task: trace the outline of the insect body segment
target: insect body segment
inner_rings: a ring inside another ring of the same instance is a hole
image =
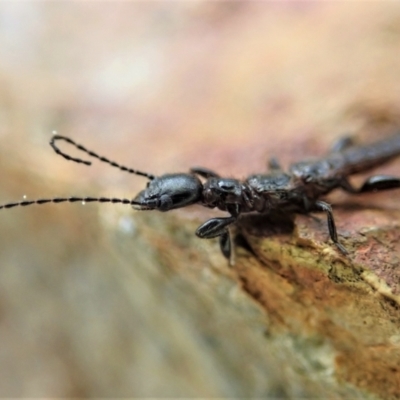
[[[340,188],[350,193],[357,194],[374,191],[400,188],[400,179],[392,176],[378,175],[369,177],[360,188],[352,187],[347,178],[352,174],[365,171],[382,164],[400,155],[400,132],[390,137],[366,146],[356,146],[351,138],[347,137],[340,140],[325,157],[314,161],[305,161],[292,164],[286,173],[275,158],[269,161],[269,173],[255,174],[244,180],[223,178],[213,171],[202,167],[193,168],[187,173],[164,174],[158,177],[148,173],[126,167],[95,153],[67,137],[54,135],[50,143],[55,152],[67,160],[91,166],[90,161],[71,156],[56,147],[56,141],[64,141],[93,158],[126,172],[148,178],[147,186],[133,200],[103,197],[74,197],[28,200],[0,205],[0,209],[39,204],[70,202],[84,202],[117,203],[129,205],[138,210],[158,210],[163,212],[195,204],[218,209],[229,214],[228,216],[212,218],[202,224],[195,232],[199,238],[209,239],[219,237],[221,251],[225,257],[230,258],[232,251],[232,243],[229,227],[238,221],[242,213],[256,212],[261,213],[273,213],[278,211],[308,213],[317,211],[326,213],[329,236],[341,253],[347,254],[346,249],[339,241],[331,206],[320,198],[335,189]]]

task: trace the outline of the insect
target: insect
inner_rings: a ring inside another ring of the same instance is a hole
[[[28,200],[0,205],[0,209],[7,209],[19,206],[28,206],[36,204],[76,202],[120,203],[133,206],[137,210],[158,210],[164,212],[194,204],[198,204],[210,208],[215,208],[228,213],[228,216],[211,218],[198,227],[196,234],[199,238],[208,239],[219,237],[220,248],[224,256],[229,259],[232,252],[232,241],[229,229],[231,225],[235,224],[243,213],[273,213],[279,210],[291,212],[306,213],[322,211],[326,213],[328,229],[330,238],[341,253],[347,254],[346,248],[339,242],[331,205],[319,198],[338,188],[353,194],[357,194],[400,187],[400,178],[384,175],[371,176],[358,188],[352,186],[348,179],[349,175],[366,171],[382,164],[400,155],[400,132],[387,138],[368,145],[357,146],[351,137],[345,137],[339,140],[325,157],[312,161],[304,161],[291,164],[286,173],[275,158],[269,161],[269,172],[251,175],[245,180],[221,177],[213,171],[202,167],[191,168],[188,173],[175,173],[158,176],[126,167],[97,154],[65,136],[54,135],[49,143],[55,152],[67,160],[86,165],[91,165],[90,161],[70,156],[59,149],[55,142],[62,141],[67,142],[88,155],[123,171],[144,177],[148,180],[146,188],[133,199],[97,197],[58,197],[46,199]]]

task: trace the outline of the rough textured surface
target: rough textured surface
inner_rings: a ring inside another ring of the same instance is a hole
[[[235,268],[229,269],[215,241],[201,241],[192,234],[198,225],[216,212],[193,207],[168,213],[136,213],[123,207],[103,206],[55,205],[0,212],[0,396],[7,397],[197,397],[330,398],[394,399],[400,397],[399,246],[399,220],[398,191],[353,197],[336,192],[330,196],[340,234],[352,255],[345,259],[329,244],[324,216],[297,216],[285,223],[250,217],[238,228],[247,245],[238,247]],[[62,195],[95,195],[132,196],[145,185],[142,179],[125,175],[94,163],[92,168],[71,164],[53,154],[47,143],[53,129],[117,161],[155,174],[185,170],[196,164],[212,168],[227,176],[242,176],[263,170],[268,156],[277,155],[283,164],[324,153],[338,136],[351,131],[367,142],[399,126],[400,82],[400,6],[395,3],[284,3],[238,2],[126,3],[7,3],[1,3],[0,46],[0,147],[1,173],[0,196],[4,201]],[[378,172],[398,175],[398,160]]]
[[[268,310],[275,327],[302,335],[322,338],[332,346],[333,357],[331,367],[335,369],[335,375],[340,381],[350,383],[369,392],[378,394],[383,398],[397,398],[400,393],[399,350],[398,346],[400,321],[398,289],[399,278],[398,264],[398,252],[393,244],[399,240],[399,227],[395,224],[380,225],[369,237],[356,239],[361,229],[360,224],[343,224],[351,241],[352,254],[347,259],[337,254],[336,250],[320,241],[321,237],[326,238],[326,229],[321,230],[320,224],[309,224],[303,216],[296,221],[296,232],[292,235],[275,236],[269,240],[251,236],[246,237],[261,263],[252,271],[239,265],[238,270],[247,290]],[[363,218],[363,212],[359,217],[363,228],[369,217]],[[346,217],[345,213],[338,212],[338,217]]]

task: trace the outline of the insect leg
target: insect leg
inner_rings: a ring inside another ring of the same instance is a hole
[[[232,254],[232,239],[229,230],[228,226],[236,221],[237,217],[232,216],[227,218],[216,218],[208,220],[197,229],[196,234],[198,237],[208,239],[214,238],[219,236],[219,243],[221,251],[225,258],[229,259],[230,265],[233,265]]]
[[[344,254],[348,254],[347,250],[344,247],[339,241],[338,238],[337,231],[332,211],[332,207],[327,203],[323,201],[315,201],[315,206],[318,210],[323,211],[327,213],[327,218],[328,226],[330,237],[338,249]]]
[[[196,235],[201,238],[208,239],[214,238],[222,235],[227,232],[227,228],[230,224],[234,223],[238,218],[232,216],[225,218],[213,218],[207,221],[200,226],[196,231]]]
[[[360,188],[354,188],[346,179],[342,179],[340,185],[342,189],[350,193],[356,194],[363,193],[372,192],[376,192],[380,190],[386,190],[400,188],[400,178],[384,175],[375,175],[377,176],[372,176],[368,178]]]
[[[330,150],[330,152],[340,152],[354,146],[354,139],[352,136],[346,135],[337,140],[333,145]]]
[[[282,170],[281,166],[279,162],[275,157],[271,157],[268,161],[268,170],[273,171],[277,171]]]
[[[382,175],[376,175],[378,176],[373,176],[367,179],[359,190],[359,193],[362,193],[381,190],[386,190],[391,189],[400,188],[400,179],[395,177]]]
[[[211,170],[207,168],[203,167],[194,167],[190,169],[190,172],[198,175],[206,179],[210,178],[211,177],[219,178],[220,177],[219,174],[218,174]]]
[[[230,259],[232,251],[232,244],[229,230],[228,229],[220,236],[219,241],[220,247],[222,254],[226,257],[224,258]]]

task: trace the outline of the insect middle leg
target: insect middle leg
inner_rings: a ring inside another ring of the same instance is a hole
[[[277,158],[273,157],[271,157],[268,161],[267,166],[269,171],[274,172],[283,170],[282,169],[281,165]]]
[[[355,145],[353,136],[347,135],[346,135],[337,140],[333,145],[330,150],[331,153],[337,152],[341,152]]]
[[[194,167],[190,169],[190,172],[198,175],[206,179],[210,178],[211,177],[219,178],[221,176],[215,172],[207,168],[203,167]]]

